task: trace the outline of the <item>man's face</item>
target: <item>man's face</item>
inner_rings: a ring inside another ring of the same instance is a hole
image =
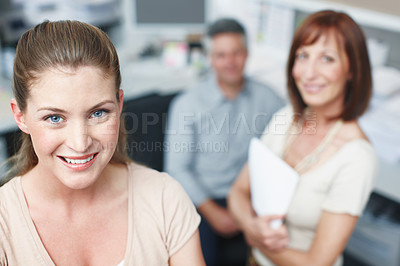
[[[247,56],[247,50],[243,36],[237,33],[222,33],[213,37],[211,41],[211,51],[210,56],[211,64],[217,76],[218,81],[220,85],[237,86],[241,84],[243,77],[243,73]]]

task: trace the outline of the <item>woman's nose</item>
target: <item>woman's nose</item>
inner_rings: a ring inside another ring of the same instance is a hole
[[[90,134],[89,127],[85,122],[76,122],[71,124],[70,123],[68,130],[66,138],[66,142],[67,146],[78,153],[83,153],[87,151],[91,145],[92,143],[92,139]]]
[[[312,79],[316,77],[317,73],[317,65],[315,61],[314,60],[310,60],[305,64],[304,68],[305,67],[304,71],[304,75],[306,79]]]

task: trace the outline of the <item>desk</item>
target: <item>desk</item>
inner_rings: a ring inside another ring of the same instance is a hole
[[[189,67],[183,68],[168,68],[161,63],[159,58],[148,58],[150,59],[145,59],[124,65],[121,65],[121,70],[122,82],[121,87],[124,91],[124,95],[125,99],[130,99],[139,97],[151,93],[169,94],[191,86],[195,85],[198,80],[198,73],[194,69]]]

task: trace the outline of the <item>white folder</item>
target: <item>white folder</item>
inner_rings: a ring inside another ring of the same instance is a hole
[[[257,138],[253,138],[250,143],[249,152],[249,169],[250,177],[251,199],[253,208],[258,216],[269,215],[286,214],[296,189],[299,178],[298,174],[295,170],[279,157],[273,153],[270,149]],[[281,226],[282,222],[281,220],[276,220],[271,222],[270,227],[275,228]]]

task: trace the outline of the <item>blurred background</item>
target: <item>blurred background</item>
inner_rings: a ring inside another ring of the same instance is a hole
[[[351,238],[345,252],[347,265],[400,265],[400,4],[399,0],[333,0],[327,1],[313,0],[106,0],[0,0],[0,162],[4,161],[16,151],[15,132],[17,128],[10,111],[9,102],[12,97],[11,83],[13,62],[17,41],[23,32],[44,20],[76,19],[98,26],[108,34],[116,47],[121,61],[122,85],[127,101],[132,101],[152,95],[172,95],[193,85],[208,71],[208,62],[203,43],[205,30],[208,24],[220,17],[233,17],[242,22],[247,29],[249,48],[249,57],[246,69],[247,74],[267,84],[277,91],[282,97],[286,98],[285,65],[292,36],[297,25],[310,13],[324,9],[332,9],[348,13],[361,25],[367,37],[370,56],[373,68],[374,95],[369,110],[360,120],[360,124],[376,148],[381,161],[379,176],[367,208]]]

